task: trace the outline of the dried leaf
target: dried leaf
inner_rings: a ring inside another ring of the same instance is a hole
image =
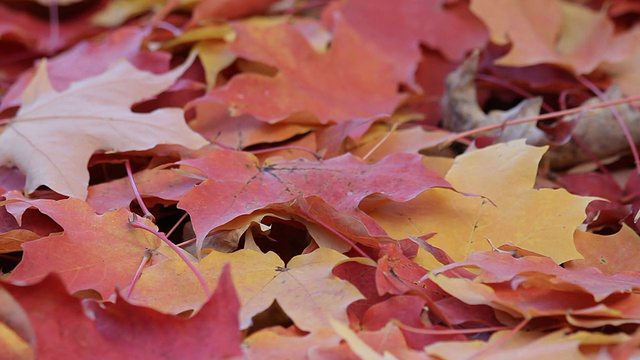
[[[418,236],[428,233],[437,233],[428,242],[443,250],[455,260],[461,261],[474,251],[491,249],[488,239],[496,246],[509,243],[549,256],[559,263],[581,257],[573,243],[573,232],[585,218],[585,208],[593,198],[572,195],[562,189],[532,189],[536,175],[538,163],[545,149],[526,146],[523,139],[474,151],[458,157],[446,177],[457,190],[484,196],[485,198],[473,197],[438,189],[429,189],[413,200],[403,203],[388,203],[369,212],[392,237],[399,238],[409,235]],[[434,262],[431,268],[439,267],[438,263]]]
[[[187,60],[182,66],[160,76],[138,70],[123,60],[103,74],[74,83],[66,90],[59,92],[53,90],[46,74],[46,62],[42,62],[38,72],[23,95],[24,104],[14,119],[8,124],[0,135],[0,164],[13,163],[27,175],[26,191],[31,192],[42,184],[61,194],[86,199],[89,175],[86,167],[90,157],[97,150],[119,151],[146,150],[160,144],[178,144],[194,149],[201,147],[207,143],[204,139],[189,129],[184,122],[181,109],[159,109],[150,114],[133,114],[129,108],[133,103],[159,93],[174,82],[192,62]]]

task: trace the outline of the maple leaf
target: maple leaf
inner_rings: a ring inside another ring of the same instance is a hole
[[[310,132],[314,127],[309,125],[299,124],[286,124],[282,123],[268,124],[248,114],[232,117],[226,106],[203,97],[193,101],[186,106],[186,111],[194,110],[196,114],[195,118],[190,121],[190,127],[207,138],[215,139],[215,143],[232,149],[241,150],[252,145],[281,142],[298,135]]]
[[[604,59],[613,37],[614,25],[605,12],[592,10],[585,6],[560,0],[528,1],[513,2],[506,0],[499,1],[473,0],[470,5],[471,11],[484,21],[489,29],[492,42],[502,45],[509,43],[513,46],[504,57],[496,60],[496,64],[506,66],[524,66],[545,63],[557,64],[568,68],[577,74],[588,74],[597,68]]]
[[[193,25],[204,22],[210,22],[212,18],[219,19],[231,19],[248,16],[254,14],[258,14],[266,11],[269,6],[278,0],[247,0],[240,2],[232,0],[205,0],[203,1],[199,1],[196,7],[194,8],[190,23]]]
[[[186,194],[178,204],[179,208],[185,209],[191,216],[199,247],[209,231],[232,220],[238,216],[247,214],[271,204],[291,202],[299,196],[306,197],[316,195],[337,210],[360,219],[368,217],[358,209],[358,205],[366,196],[377,193],[395,201],[405,201],[414,197],[426,189],[434,186],[449,187],[448,183],[435,173],[423,166],[419,155],[403,154],[393,154],[372,165],[365,164],[349,154],[324,161],[306,161],[302,159],[278,163],[260,165],[254,155],[248,153],[220,150],[206,157],[184,160],[178,163],[193,166],[203,171],[208,179]],[[412,173],[408,178],[406,173]],[[213,203],[210,199],[216,199]]]
[[[145,169],[134,174],[133,178],[142,197],[149,196],[154,196],[161,199],[172,200],[178,201],[201,180],[186,177],[171,169]],[[88,195],[86,201],[96,212],[102,213],[123,207],[128,208],[130,203],[135,197],[129,178],[122,178],[108,182],[94,185],[88,187]]]
[[[637,261],[637,256],[640,252],[640,236],[627,225],[623,224],[619,232],[611,235],[601,235],[580,231],[576,231],[575,238],[576,248],[584,257],[584,259],[572,260],[564,265],[570,269],[583,269],[591,267],[596,267],[601,270],[604,274],[613,275],[625,271],[629,271],[640,272],[640,266]]]
[[[86,167],[90,157],[96,150],[115,151],[146,150],[160,144],[176,144],[195,149],[207,144],[203,138],[189,129],[184,121],[181,108],[160,109],[148,114],[135,114],[129,108],[132,104],[160,92],[175,82],[191,63],[192,58],[177,68],[160,76],[138,70],[126,61],[120,61],[103,74],[74,83],[66,90],[59,92],[53,90],[46,74],[46,61],[42,62],[34,78],[23,94],[23,104],[16,117],[9,122],[0,136],[0,164],[12,163],[20,168],[27,176],[26,191],[31,192],[43,184],[61,194],[86,199],[89,173]]]
[[[329,249],[318,249],[311,253],[294,257],[286,266],[276,254],[271,252],[265,254],[247,249],[228,254],[214,251],[195,265],[211,285],[219,276],[223,264],[230,263],[232,276],[241,304],[241,328],[248,328],[251,324],[251,317],[268,308],[275,299],[300,330],[311,331],[330,326],[328,320],[333,318],[345,322],[347,318],[345,308],[351,303],[363,297],[355,287],[331,274],[332,268],[341,262],[347,260],[346,256]],[[145,269],[136,284],[129,300],[137,304],[151,307],[163,312],[178,313],[200,307],[204,299],[197,282],[184,262],[174,257],[172,260]],[[158,282],[164,283],[162,287],[157,286]]]
[[[559,263],[581,257],[573,244],[573,232],[585,219],[585,208],[594,198],[573,195],[562,189],[532,189],[537,171],[537,165],[545,149],[527,146],[522,139],[503,144],[499,144],[459,156],[445,178],[453,185],[456,190],[484,196],[485,198],[465,196],[459,193],[431,188],[407,203],[388,203],[368,212],[392,237],[403,238],[409,234],[417,236],[435,231],[435,236],[429,239],[429,243],[443,250],[455,260],[461,261],[474,251],[491,249],[488,239],[496,246],[509,243],[549,256]],[[433,268],[440,266],[435,261],[429,265]]]
[[[443,131],[431,131],[427,132],[418,126],[393,131],[383,124],[374,124],[360,140],[352,147],[347,147],[348,151],[355,155],[366,159],[367,163],[374,163],[386,156],[395,153],[417,153],[419,150],[433,147],[445,141],[451,134]]]
[[[0,286],[0,317],[0,349],[2,349],[3,356],[9,359],[35,359],[33,349],[36,344],[35,334],[28,317],[24,310],[5,288]]]
[[[391,114],[400,98],[397,94],[398,80],[394,78],[392,65],[363,44],[358,35],[342,20],[337,23],[330,50],[325,54],[318,54],[303,36],[292,26],[286,23],[266,24],[245,21],[232,24],[238,37],[229,47],[237,56],[276,67],[279,73],[272,77],[260,74],[244,73],[235,76],[224,86],[215,89],[207,95],[207,99],[226,104],[231,110],[233,116],[250,114],[266,122],[273,123],[283,120],[293,114],[302,112],[311,113],[319,123],[340,122],[361,118],[375,118]],[[357,72],[353,71],[353,59],[359,59]]]
[[[600,351],[602,344],[613,344],[622,343],[628,340],[627,335],[622,333],[614,334],[591,333],[564,328],[552,332],[528,331],[513,333],[509,331],[500,331],[493,334],[488,342],[477,340],[460,342],[462,341],[445,342],[428,346],[425,350],[427,354],[446,359],[459,360],[472,358],[477,359],[537,359],[553,357],[568,359],[586,359],[596,355]],[[494,347],[496,343],[501,345]]]
[[[390,324],[383,328],[376,331],[362,331],[356,332],[350,328],[342,324],[336,322],[332,322],[334,329],[346,342],[337,346],[318,348],[312,353],[320,358],[334,360],[343,359],[353,360],[362,359],[380,360],[393,359],[402,359],[431,360],[423,351],[416,351],[408,348],[406,340],[398,327]]]
[[[545,107],[558,105],[548,94],[566,91],[569,108],[589,97],[575,75],[584,74],[610,98],[628,94],[638,93],[639,26],[632,24],[637,9],[632,0],[617,0],[610,6],[564,0],[487,1],[483,0],[337,0],[333,1],[215,0],[32,0],[0,5],[0,98],[0,194],[0,254],[0,268],[15,269],[0,281],[0,358],[241,358],[378,359],[485,358],[632,358],[640,353],[640,284],[636,257],[640,247],[631,215],[638,210],[636,175],[630,176],[624,189],[607,171],[629,165],[625,159],[594,173],[544,178],[536,167],[545,150],[526,146],[522,140],[454,156],[464,145],[444,149],[433,147],[452,135],[434,131],[444,120],[439,105],[446,75],[474,48],[480,48],[479,75],[474,63],[454,80],[448,109],[461,119],[491,113],[517,118],[540,104],[534,100],[504,113],[526,91],[545,96]],[[545,134],[567,140],[571,128],[596,156],[620,155],[624,141],[603,142],[605,132],[591,123],[614,121],[609,108],[583,114],[565,117]],[[169,234],[198,257],[160,241],[151,222],[130,221],[129,207],[151,208],[160,228],[172,228]],[[574,140],[545,154],[552,167],[581,160]],[[589,227],[628,225],[613,236],[581,232],[586,207]],[[197,51],[199,62],[170,71],[169,60]],[[610,203],[534,186],[534,180],[584,195],[610,199]],[[137,174],[125,177],[121,159],[136,155]],[[632,105],[616,105],[626,123],[638,122]],[[531,124],[502,129],[502,138],[529,133]],[[143,198],[133,204],[132,179]],[[44,51],[52,58],[31,66]],[[210,300],[206,289],[218,285]],[[29,199],[14,190],[30,190]],[[112,155],[132,148],[135,154]],[[126,299],[115,289],[126,287]]]
[[[448,265],[429,274],[428,278],[452,296],[470,305],[487,304],[502,314],[508,314],[514,318],[511,322],[518,318],[528,320],[545,317],[549,320],[561,324],[560,316],[565,318],[564,324],[593,328],[608,325],[618,326],[623,324],[640,322],[640,312],[636,306],[640,301],[640,296],[635,293],[639,283],[636,274],[627,274],[623,273],[612,276],[604,275],[596,269],[568,270],[560,267],[548,258],[530,255],[518,258],[504,252],[491,251],[474,253],[465,261]],[[482,269],[475,279],[446,276],[448,270],[459,267],[470,267]]]
[[[449,3],[439,0],[417,2],[408,0],[390,2],[383,0],[348,0],[332,2],[322,13],[323,22],[330,25],[340,18],[344,18],[366,41],[366,45],[374,47],[380,55],[389,59],[394,65],[394,70],[401,81],[412,84],[420,57],[420,43],[425,44],[445,55],[448,60],[459,61],[471,50],[482,47],[488,38],[486,29],[479,19],[470,12],[467,3]],[[460,41],[447,41],[453,37]]]
[[[640,281],[635,274],[628,274],[624,273],[608,276],[593,268],[577,270],[568,270],[555,264],[550,258],[539,256],[527,256],[520,258],[515,258],[510,254],[493,251],[489,252],[475,252],[463,261],[447,265],[433,271],[436,274],[442,273],[450,269],[461,267],[473,267],[481,270],[475,280],[485,283],[498,283],[512,281],[520,286],[526,285],[526,277],[535,280],[537,287],[547,283],[547,287],[560,290],[571,291],[581,290],[592,295],[595,301],[601,301],[615,293],[630,293],[640,289]]]
[[[635,26],[628,31],[620,33],[612,40],[611,46],[606,53],[607,57],[607,61],[599,68],[607,73],[622,90],[625,95],[636,95],[640,94],[638,68],[640,65],[640,52],[638,49],[637,42],[640,35],[640,27]]]
[[[333,330],[327,329],[321,329],[302,336],[295,336],[288,334],[282,328],[275,328],[265,329],[252,334],[243,341],[244,353],[247,359],[302,359],[307,358],[310,353],[317,348],[334,346],[338,345],[340,339]]]
[[[126,58],[140,69],[157,73],[169,71],[169,55],[162,52],[145,52],[139,51],[143,40],[148,34],[149,30],[136,27],[122,27],[115,30],[99,41],[84,41],[80,42],[70,49],[46,61],[47,73],[52,86],[55,90],[60,91],[66,89],[72,82],[81,80],[88,77],[98,75],[105,71],[109,65],[122,58]],[[20,105],[23,92],[33,78],[36,68],[32,68],[22,73],[2,98],[0,112],[10,107]]]
[[[0,37],[5,38],[10,38],[39,53],[50,53],[61,49],[84,37],[97,33],[100,29],[90,23],[89,16],[101,7],[100,6],[90,7],[87,12],[79,16],[74,16],[59,23],[57,36],[52,37],[50,33],[51,27],[47,18],[43,18],[27,11],[21,11],[19,7],[15,8],[6,3],[0,4]],[[103,0],[97,2],[100,3],[105,1]]]
[[[238,321],[239,304],[227,266],[222,272],[216,290],[196,315],[188,319],[162,314],[150,309],[132,305],[119,297],[116,303],[103,306],[90,300],[84,302],[68,294],[61,280],[55,275],[50,275],[37,284],[22,286],[6,283],[1,284],[25,310],[33,327],[37,341],[36,348],[38,359],[83,358],[95,358],[97,354],[102,359],[143,358],[183,358],[186,352],[191,359],[220,359],[241,354],[240,344],[241,336]]]
[[[129,223],[132,214],[124,209],[97,216],[86,203],[78,199],[70,198],[62,201],[44,200],[34,200],[26,201],[27,205],[37,207],[39,211],[49,216],[64,229],[64,234],[55,234],[21,244],[24,252],[23,259],[9,276],[12,281],[24,281],[29,283],[40,280],[53,271],[58,273],[66,286],[72,292],[88,289],[93,289],[99,292],[105,299],[115,292],[116,287],[124,287],[130,283],[147,249],[157,249],[158,239],[142,230],[132,228]]]

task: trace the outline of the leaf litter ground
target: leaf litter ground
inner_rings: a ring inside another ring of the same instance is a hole
[[[638,271],[638,181],[628,143],[639,142],[637,109],[627,104],[637,99],[637,14],[626,0],[603,4],[562,0],[504,2],[498,12],[491,1],[263,1],[74,1],[26,2],[20,6],[0,4],[0,45],[9,60],[0,63],[0,185],[3,195],[0,217],[0,252],[3,275],[0,290],[0,349],[11,358],[167,358],[452,359],[564,357],[625,359],[640,354],[640,277]],[[566,111],[554,119],[536,123],[540,112]],[[603,107],[616,102],[617,113]]]

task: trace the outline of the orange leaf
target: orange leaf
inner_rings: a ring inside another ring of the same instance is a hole
[[[492,42],[501,45],[511,43],[511,49],[507,54],[496,61],[496,65],[521,67],[546,63],[556,64],[568,68],[576,74],[588,74],[597,68],[606,58],[607,51],[613,38],[614,26],[605,11],[592,10],[585,6],[566,1],[554,0],[524,0],[520,1],[500,0],[472,0],[470,9],[484,21],[490,31]]]
[[[570,269],[582,269],[590,267],[596,267],[601,270],[604,274],[611,275],[624,271],[640,271],[640,265],[637,257],[640,252],[640,236],[632,229],[627,225],[623,223],[622,227],[618,233],[610,235],[601,235],[580,231],[576,231],[575,236],[575,242],[577,250],[586,258],[571,261],[564,266]]]
[[[37,207],[39,211],[49,216],[65,230],[63,234],[56,234],[22,244],[24,254],[22,260],[14,270],[9,278],[13,281],[35,282],[53,272],[58,273],[70,292],[91,289],[98,291],[104,299],[110,297],[117,287],[125,287],[130,283],[147,249],[158,249],[158,239],[142,230],[135,229],[129,225],[130,212],[124,209],[97,216],[86,203],[78,199],[71,198],[66,200],[57,201],[49,200],[37,200],[25,201],[29,205]]]
[[[394,77],[392,65],[362,43],[358,35],[343,20],[338,23],[330,49],[326,54],[318,54],[302,35],[291,25],[282,22],[262,24],[257,21],[246,21],[233,24],[238,37],[230,46],[232,51],[241,57],[276,67],[279,73],[271,77],[259,74],[245,73],[234,76],[228,84],[212,91],[206,98],[224,103],[231,109],[233,115],[251,114],[264,121],[272,123],[282,120],[295,113],[304,112],[313,114],[319,123],[340,122],[360,118],[372,118],[390,115],[400,99],[397,93],[398,80]],[[358,71],[352,71],[354,59],[358,59]]]

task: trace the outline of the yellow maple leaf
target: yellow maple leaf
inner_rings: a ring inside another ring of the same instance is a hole
[[[496,246],[509,243],[550,257],[559,263],[582,257],[573,244],[573,232],[585,219],[585,208],[594,198],[573,195],[562,189],[533,189],[538,164],[546,149],[526,145],[523,139],[496,145],[459,156],[445,178],[459,191],[483,196],[468,196],[445,189],[429,189],[416,198],[405,203],[390,202],[368,211],[392,237],[403,238],[409,235],[418,236],[433,232],[437,234],[428,241],[445,251],[456,261],[461,261],[474,251],[492,250],[487,238]],[[428,269],[440,266],[436,261],[426,260],[424,264]]]
[[[308,331],[331,327],[329,320],[334,319],[347,323],[346,307],[351,303],[363,298],[355,286],[333,275],[330,271],[339,263],[349,258],[332,249],[318,249],[311,253],[297,256],[290,260],[286,266],[274,252],[264,253],[245,249],[232,253],[213,252],[200,261],[196,266],[206,280],[210,288],[214,288],[225,263],[230,263],[234,285],[241,303],[241,328],[250,327],[252,317],[268,308],[276,299],[283,310],[300,329]],[[169,313],[176,313],[199,308],[206,301],[206,297],[197,280],[183,261],[177,257],[173,259],[145,269],[135,286],[129,301]]]

